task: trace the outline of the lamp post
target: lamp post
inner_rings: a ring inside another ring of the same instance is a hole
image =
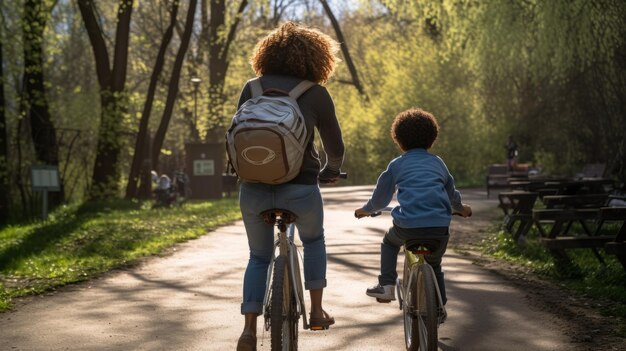
[[[197,130],[197,94],[199,86],[201,79],[197,77],[192,77],[191,80],[192,85],[193,83],[194,89],[194,126]]]

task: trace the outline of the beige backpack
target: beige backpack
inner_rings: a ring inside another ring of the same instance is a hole
[[[296,99],[317,83],[303,81],[290,91],[286,92],[275,89],[262,90],[261,81],[257,78],[249,81],[252,93],[252,98],[243,103],[233,117],[231,125],[226,134],[226,147],[229,160],[238,177],[245,181],[270,184],[280,184],[290,181],[300,173],[304,154],[308,142],[307,131],[304,119]]]

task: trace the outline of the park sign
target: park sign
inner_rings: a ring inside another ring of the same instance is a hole
[[[33,191],[42,191],[42,216],[43,220],[47,220],[48,208],[48,191],[61,191],[58,168],[57,166],[49,165],[33,165],[31,168],[31,182]]]
[[[32,185],[33,191],[60,191],[60,184],[58,168],[57,166],[43,165],[36,165],[31,167]]]

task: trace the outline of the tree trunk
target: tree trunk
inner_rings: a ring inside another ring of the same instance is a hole
[[[0,26],[0,227],[7,223],[9,208],[9,188],[8,165],[8,136],[6,124],[6,106],[4,88],[3,52],[3,44],[2,39],[3,35],[2,31],[3,27]]]
[[[175,0],[172,4],[170,11],[170,23],[163,36],[151,77],[144,107],[135,144],[135,151],[130,170],[129,177],[126,189],[126,199],[137,197],[138,181],[142,170],[147,168],[149,173],[152,168],[150,164],[150,157],[147,140],[148,138],[148,126],[158,80],[162,72],[165,60],[165,54],[173,36],[179,5],[179,1]],[[141,195],[146,195],[143,191]]]
[[[344,37],[340,27],[339,23],[333,13],[326,0],[320,0],[321,3],[326,13],[329,18],[334,29],[338,40],[340,44],[340,47],[344,57],[345,62],[352,77],[352,82],[360,94],[368,101],[368,97],[363,86],[362,85],[358,76],[357,70],[351,57]]]
[[[119,0],[119,6],[112,69],[110,64],[106,45],[93,2],[89,0],[77,0],[80,10],[92,47],[95,58],[96,68],[100,89],[101,111],[101,120],[98,135],[96,156],[90,192],[90,198],[95,199],[115,197],[118,193],[118,181],[120,177],[119,157],[123,146],[123,140],[121,136],[123,131],[123,118],[127,108],[127,97],[124,91],[125,87],[130,28],[133,0]]]
[[[52,122],[45,90],[43,68],[43,37],[47,21],[52,9],[47,7],[44,0],[25,0],[24,5],[23,36],[24,48],[24,72],[23,76],[24,90],[22,97],[25,104],[27,117],[30,121],[31,133],[37,159],[44,164],[58,166],[59,162],[57,137],[55,128]],[[51,206],[59,205],[63,199],[63,188],[61,185],[61,192],[50,193],[50,202]]]
[[[193,30],[194,18],[197,5],[197,0],[190,0],[184,31],[174,64],[169,83],[165,107],[161,121],[154,137],[152,149],[152,157],[151,161],[153,169],[157,169],[160,153],[171,118],[174,107],[178,94],[180,75]]]
[[[210,138],[221,125],[223,121],[222,111],[225,99],[223,94],[225,78],[228,68],[228,52],[235,35],[237,27],[241,19],[242,14],[248,4],[248,0],[242,0],[238,9],[237,14],[225,37],[221,32],[225,29],[225,0],[211,0],[211,7],[209,33],[209,124],[207,132],[207,138]]]

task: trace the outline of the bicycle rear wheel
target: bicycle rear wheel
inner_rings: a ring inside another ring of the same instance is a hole
[[[419,351],[436,351],[438,347],[438,323],[437,308],[438,302],[436,288],[435,284],[437,284],[433,270],[428,264],[423,264],[418,267],[417,273],[416,296],[416,316],[418,327]]]
[[[293,295],[293,290],[291,286],[288,271],[287,264],[285,256],[278,256],[274,263],[274,269],[270,302],[270,312],[271,346],[272,351],[293,351],[297,350],[297,322],[295,306],[296,301]]]
[[[417,269],[409,269],[408,265],[405,262],[405,266],[403,278],[403,287],[404,293],[402,305],[404,326],[405,344],[408,351],[415,351],[419,350],[419,325],[416,317],[417,293]]]

